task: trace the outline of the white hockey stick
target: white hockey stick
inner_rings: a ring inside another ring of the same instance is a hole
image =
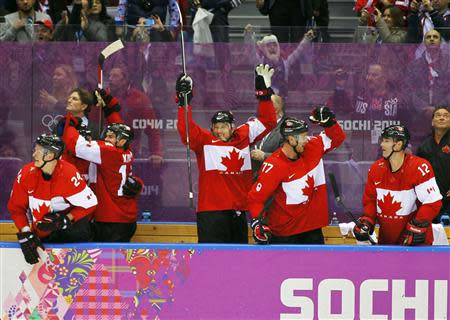
[[[97,86],[99,89],[103,89],[103,65],[106,59],[111,55],[124,48],[123,42],[119,39],[112,43],[102,50],[98,58],[98,82]],[[100,132],[102,131],[103,123],[103,112],[102,108],[99,108],[99,128]]]

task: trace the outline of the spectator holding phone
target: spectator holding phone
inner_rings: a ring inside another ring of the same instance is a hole
[[[159,16],[153,15],[149,18],[139,18],[136,28],[132,32],[130,40],[137,42],[149,42],[160,41],[169,42],[173,40],[172,35],[169,30],[166,29],[161,20]]]
[[[155,20],[153,24],[151,20],[147,20],[146,26],[149,27],[158,23],[155,18],[156,15],[160,20],[162,25],[166,25],[166,20],[165,20],[168,10],[170,18],[170,30],[173,38],[176,29],[180,26],[180,17],[177,5],[177,0],[120,0],[118,9],[115,18],[116,26],[116,34],[119,38],[123,36],[123,30],[120,26],[126,23],[127,25],[138,26],[142,23],[141,18],[146,19],[151,19]],[[126,35],[126,38],[134,36],[134,32],[130,35]],[[158,40],[162,42],[166,40]],[[156,36],[159,33],[155,33]]]
[[[359,25],[355,31],[354,38],[354,42],[361,43],[402,43],[406,41],[406,32],[404,29],[405,21],[403,12],[399,7],[391,6],[384,9],[383,13],[375,7],[373,14],[371,14],[365,9],[362,10],[359,21]],[[376,27],[368,26],[369,19],[373,19]]]

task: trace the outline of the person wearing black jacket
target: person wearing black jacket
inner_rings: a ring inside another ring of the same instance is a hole
[[[261,14],[269,16],[270,24],[272,29],[272,33],[275,34],[279,41],[283,43],[298,43],[302,39],[305,32],[306,32],[305,27],[311,25],[313,14],[320,15],[322,18],[327,16],[327,7],[325,11],[325,5],[319,5],[322,1],[304,0],[300,1],[292,0],[257,0],[256,5]],[[319,17],[318,26],[324,26],[328,24],[326,17],[324,22]]]
[[[440,222],[441,215],[450,213],[450,129],[450,111],[448,107],[444,106],[437,106],[434,111],[432,117],[432,122],[433,132],[419,147],[417,155],[429,161],[435,173],[436,181],[442,195],[442,207],[438,216],[432,221],[436,223]]]

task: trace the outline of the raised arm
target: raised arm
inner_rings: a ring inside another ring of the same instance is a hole
[[[180,75],[177,80],[176,85],[177,101],[179,105],[178,110],[178,118],[177,129],[179,133],[181,140],[183,144],[187,144],[186,120],[185,109],[187,106],[188,118],[188,126],[190,142],[190,147],[193,151],[197,151],[202,147],[203,143],[204,137],[209,136],[209,132],[202,128],[193,120],[192,115],[192,109],[190,105],[190,102],[192,98],[193,84],[192,78],[189,75],[181,74]],[[188,105],[185,107],[185,96],[187,97],[187,101]]]
[[[310,121],[323,127],[324,127],[324,131],[321,132],[319,136],[324,144],[323,153],[326,153],[338,147],[342,144],[345,139],[346,135],[341,126],[337,123],[335,115],[327,106],[317,106],[312,112],[310,118],[309,116]]]
[[[259,64],[255,69],[255,95],[259,101],[257,113],[257,118],[249,121],[244,125],[249,125],[249,138],[251,144],[261,139],[276,127],[276,113],[271,98],[273,91],[271,87],[271,79],[275,70],[268,65]]]

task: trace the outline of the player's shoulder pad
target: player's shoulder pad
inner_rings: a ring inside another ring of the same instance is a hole
[[[59,160],[58,168],[59,167],[57,174],[59,176],[69,177],[69,178],[77,174],[78,173],[79,175],[79,172],[75,165],[64,160]]]
[[[39,171],[39,169],[35,167],[33,162],[32,162],[25,165],[18,171],[17,176],[17,182],[19,182],[19,183],[31,175],[36,174],[41,174]],[[19,178],[20,176],[20,180]]]
[[[378,159],[373,163],[369,169],[369,172],[372,174],[386,170],[388,168],[389,170],[389,167],[387,163],[388,162],[383,159]]]
[[[427,169],[424,167],[428,167],[430,169],[432,169],[432,167],[429,161],[423,158],[413,155],[409,155],[410,159],[409,160],[409,166],[418,167],[422,167],[423,169]]]
[[[429,161],[425,159],[415,155],[409,155],[411,164],[418,165],[425,164],[430,165]]]

